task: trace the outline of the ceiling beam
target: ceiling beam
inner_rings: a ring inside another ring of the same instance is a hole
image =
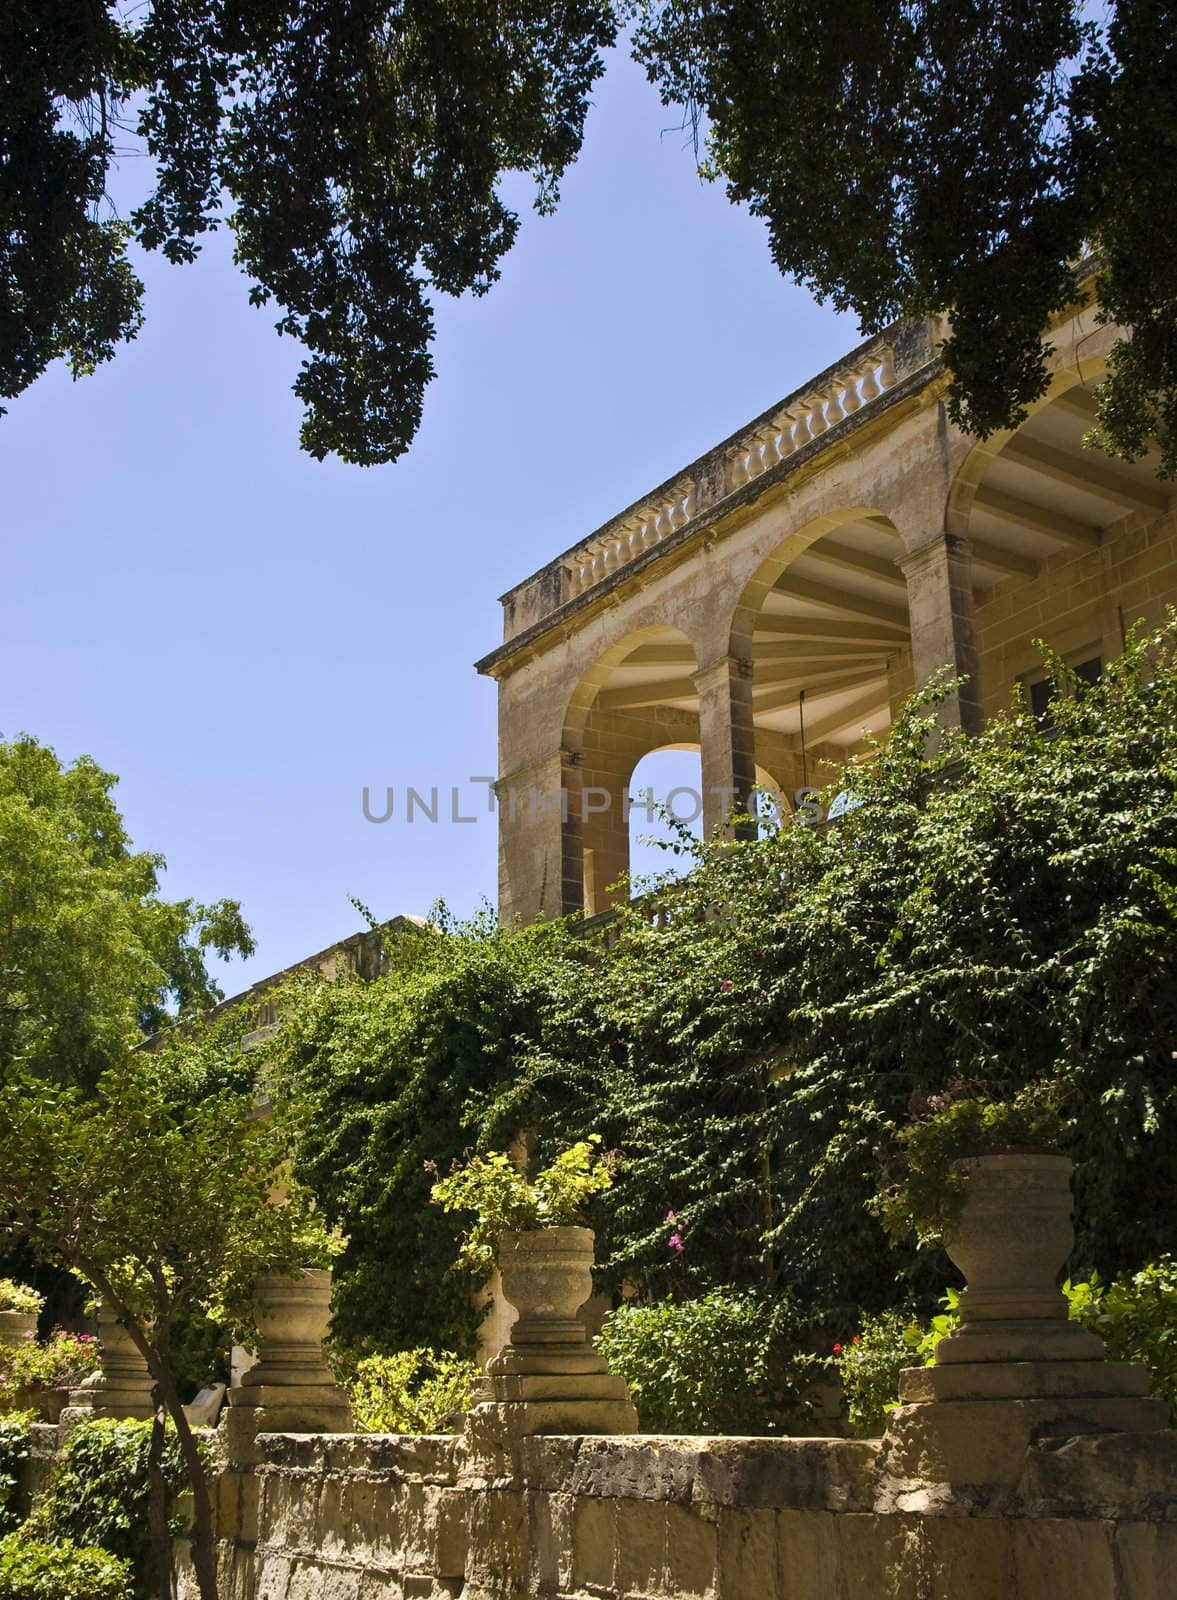
[[[697,698],[697,688],[692,678],[682,678],[658,680],[630,685],[604,689],[599,692],[593,706],[603,711],[623,711],[661,705],[669,702]]]
[[[861,661],[868,658],[877,658],[882,665],[887,654],[900,648],[903,642],[897,640],[884,647],[876,643],[805,641],[789,641],[782,639],[770,639],[752,643],[752,658],[754,663],[781,661],[800,663],[819,663],[825,661],[836,663]]]
[[[874,712],[889,708],[888,688],[885,682],[841,709],[832,711],[810,723],[806,719],[806,745],[822,743],[831,735],[850,727],[859,734]]]
[[[905,616],[902,627],[890,628],[879,622],[848,621],[820,618],[790,616],[763,610],[755,621],[755,634],[788,637],[796,640],[864,644],[897,649],[908,643],[909,631]]]
[[[890,558],[859,550],[823,538],[803,552],[803,557],[812,559],[842,571],[864,575],[897,589],[906,596],[906,582],[902,573]]]
[[[1061,411],[1079,417],[1089,426],[1096,421],[1098,410],[1096,398],[1079,383],[1064,391],[1048,404],[1046,409]]]
[[[1108,499],[1128,510],[1163,511],[1168,505],[1169,495],[1153,483],[1134,482],[1092,458],[1096,452],[1085,450],[1080,457],[1016,434],[996,458],[1031,470],[1059,484]]]
[[[1040,564],[1034,557],[1006,549],[987,540],[973,536],[969,541],[974,561],[1007,574],[1031,578],[1037,575]]]
[[[986,486],[978,489],[973,502],[973,509],[1024,531],[1034,532],[1073,545],[1090,548],[1099,544],[1101,536],[1099,528],[1020,497]]]
[[[835,693],[840,693],[869,684],[883,685],[875,688],[875,695],[888,699],[884,674],[878,670],[864,671],[860,670],[840,673],[816,679],[811,675],[794,677],[769,686],[764,694],[758,693],[759,685],[755,686],[753,707],[755,716],[765,716],[784,709],[796,708],[800,689],[806,691],[806,705]]]
[[[794,575],[787,571],[774,586],[774,591],[782,596],[796,599],[854,617],[863,617],[906,632],[908,625],[908,614],[906,608],[900,609],[875,598],[856,594]]]

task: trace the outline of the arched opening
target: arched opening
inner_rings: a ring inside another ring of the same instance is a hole
[[[680,875],[690,870],[694,858],[681,850],[683,829],[695,840],[703,838],[702,766],[698,748],[675,746],[652,750],[637,763],[629,783],[629,865],[631,897],[641,894],[649,878]],[[678,823],[667,821],[667,813]]]
[[[699,704],[695,675],[699,667],[691,643],[678,628],[660,624],[630,635],[604,655],[584,677],[573,698],[566,717],[564,743],[576,763],[578,793],[571,797],[567,826],[579,842],[584,913],[600,913],[623,896],[624,890],[614,887],[630,870],[630,798],[634,769],[653,751],[699,747]]]
[[[732,654],[750,661],[752,724],[756,765],[788,799],[804,788],[825,786],[836,771],[862,753],[870,738],[884,735],[896,707],[911,687],[912,676],[907,585],[899,560],[903,552],[898,532],[887,518],[869,508],[852,508],[792,535],[761,567],[746,588],[733,622]]]

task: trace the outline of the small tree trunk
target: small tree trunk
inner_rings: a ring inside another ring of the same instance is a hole
[[[193,1525],[190,1536],[190,1552],[200,1600],[219,1600],[215,1536],[210,1495],[198,1444],[183,1409],[183,1404],[167,1361],[136,1318],[127,1315],[125,1325],[148,1366],[166,1411],[176,1427],[178,1441],[193,1499]]]
[[[159,1600],[174,1600],[175,1580],[172,1546],[168,1525],[167,1488],[164,1473],[164,1459],[166,1411],[163,1405],[158,1384],[153,1389],[154,1410],[148,1458],[149,1498],[148,1513],[151,1542],[156,1560]]]
[[[196,1438],[185,1415],[178,1391],[169,1374],[160,1385],[168,1412],[174,1423],[193,1498],[193,1525],[190,1536],[191,1559],[201,1600],[218,1600],[217,1559],[211,1500],[204,1465]]]

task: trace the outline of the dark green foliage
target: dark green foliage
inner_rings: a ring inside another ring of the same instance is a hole
[[[1177,1425],[1177,1259],[1168,1254],[1142,1267],[1138,1272],[1122,1275],[1107,1283],[1094,1273],[1088,1281],[1064,1283],[1070,1317],[1103,1338],[1108,1359],[1142,1363],[1148,1369],[1150,1393],[1168,1405],[1172,1424]]]
[[[1060,676],[1051,736],[1020,701],[974,740],[948,740],[934,760],[923,755],[931,709],[917,700],[896,723],[886,749],[854,775],[857,807],[824,832],[793,825],[771,839],[704,850],[694,873],[660,891],[664,918],[631,907],[609,951],[578,940],[564,927],[432,933],[373,984],[315,985],[287,1028],[278,1056],[308,1094],[303,1169],[352,1237],[340,1291],[343,1336],[395,1346],[453,1345],[470,1331],[469,1280],[446,1274],[459,1248],[456,1227],[428,1201],[427,1159],[444,1168],[467,1145],[496,1150],[528,1131],[536,1164],[592,1132],[622,1154],[611,1189],[595,1204],[600,1286],[618,1291],[629,1278],[644,1299],[695,1298],[716,1286],[789,1288],[813,1323],[852,1329],[860,1311],[933,1302],[953,1270],[939,1253],[889,1247],[877,1214],[881,1161],[922,1106],[947,1091],[1008,1101],[1029,1084],[1057,1085],[1063,1145],[1076,1159],[1076,1271],[1129,1272],[1177,1245],[1173,1174],[1177,1167],[1177,678],[1173,626],[1137,644],[1091,688]]]
[[[137,1577],[145,1578],[151,1567],[151,1545],[148,1518],[150,1488],[148,1462],[152,1423],[97,1418],[81,1424],[71,1434],[58,1457],[48,1491],[38,1500],[32,1522],[34,1534],[51,1542],[65,1541],[98,1548],[128,1563]],[[187,1487],[186,1468],[174,1435],[169,1433],[164,1447],[163,1472],[169,1495],[173,1497]]]
[[[486,291],[519,225],[498,191],[504,173],[532,176],[540,210],[553,206],[560,176],[579,149],[588,93],[617,29],[606,0],[412,1],[392,5],[360,0],[156,0],[142,13],[104,0],[8,0],[0,25],[0,396],[16,395],[60,354],[80,373],[89,370],[139,327],[141,291],[123,253],[130,237],[178,262],[191,261],[225,204],[253,304],[278,303],[278,331],[296,337],[308,353],[293,388],[306,407],[301,444],[318,459],[333,451],[362,465],[397,458],[418,427],[431,361],[431,295]],[[127,223],[100,220],[107,168],[133,127],[156,162],[155,188]]]
[[[699,1299],[623,1305],[607,1317],[596,1343],[612,1371],[626,1378],[643,1432],[671,1434],[773,1434],[798,1431],[807,1417],[806,1393],[813,1379],[814,1358],[796,1351],[797,1308],[784,1299],[716,1287]]]
[[[132,1600],[131,1572],[128,1563],[99,1549],[80,1547],[68,1542],[43,1542],[17,1533],[0,1540],[0,1600]]]
[[[806,0],[648,0],[637,36],[637,51],[666,100],[708,118],[711,174],[725,177],[730,194],[766,219],[776,264],[877,331],[895,317],[949,312],[950,411],[962,426],[983,436],[1017,422],[1047,385],[1040,340],[1052,314],[1074,299],[1073,262],[1088,248],[1103,259],[1097,296],[1103,313],[1133,329],[1132,340],[1118,345],[1102,400],[1101,431],[1111,449],[1138,456],[1150,431],[1160,440],[1167,473],[1177,472],[1177,270],[1171,245],[1177,223],[1177,10],[1164,0],[1113,0],[1104,27],[1074,0]]]
[[[14,1413],[0,1417],[0,1534],[6,1533],[15,1527],[19,1520],[17,1504],[21,1471],[29,1456],[31,1439],[30,1428],[32,1417],[30,1413]]]
[[[336,1264],[336,1335],[347,1346],[364,1340],[391,1350],[428,1345],[470,1353],[477,1318],[470,1305],[471,1276],[453,1271],[465,1222],[429,1202],[436,1175],[427,1162],[444,1172],[475,1140],[479,1110],[492,1090],[510,1080],[520,1040],[536,1036],[548,972],[571,937],[560,928],[504,933],[486,920],[453,937],[436,930],[404,936],[393,950],[390,974],[371,983],[310,981],[275,1047],[275,1070],[296,1084],[305,1105],[299,1170],[348,1237],[348,1249]]]

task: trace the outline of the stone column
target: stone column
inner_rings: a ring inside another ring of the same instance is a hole
[[[88,1416],[141,1419],[148,1419],[154,1414],[153,1381],[144,1359],[117,1315],[104,1304],[98,1314],[99,1364],[95,1371],[70,1393],[68,1405],[62,1413],[61,1421],[67,1429]]]
[[[294,1276],[266,1275],[257,1280],[260,1334],[259,1361],[245,1373],[240,1387],[229,1391],[225,1427],[230,1459],[238,1463],[254,1463],[259,1459],[255,1436],[265,1432],[306,1433],[346,1433],[354,1429],[349,1403],[324,1360],[322,1345],[329,1327],[331,1275],[327,1270],[307,1269]]]
[[[969,733],[979,731],[982,718],[971,566],[971,549],[967,538],[945,532],[933,534],[898,560],[907,582],[911,638],[911,657],[915,688],[923,686],[938,670],[946,668],[951,676],[967,676],[969,681],[942,705],[938,719],[942,728],[958,727]]]
[[[578,753],[560,748],[544,759],[501,777],[495,787],[498,811],[500,873],[500,913],[504,920],[529,922],[542,918],[555,918],[584,908],[580,757]]]
[[[730,833],[732,811],[747,811],[756,780],[751,661],[726,655],[698,670],[693,679],[698,691],[704,834],[709,838],[716,828]],[[746,831],[738,825],[734,832]]]

